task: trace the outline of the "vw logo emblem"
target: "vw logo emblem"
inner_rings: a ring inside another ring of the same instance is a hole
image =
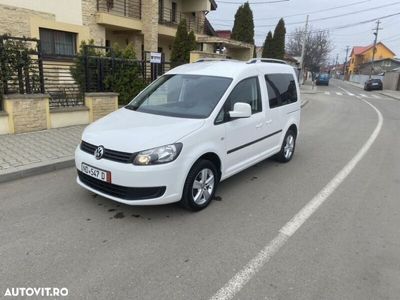
[[[94,153],[95,158],[98,160],[102,158],[104,154],[105,149],[104,148],[103,146],[98,146]]]

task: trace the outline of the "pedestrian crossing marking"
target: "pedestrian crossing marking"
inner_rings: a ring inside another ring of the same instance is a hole
[[[360,94],[361,97],[368,98],[365,94]]]
[[[347,94],[350,96],[356,96],[352,93],[348,92]]]
[[[337,95],[342,96],[343,94],[339,92],[336,92]]]
[[[330,95],[330,92],[328,91],[325,92],[326,95]]]
[[[372,97],[376,98],[377,99],[381,99],[381,97],[373,94]]]

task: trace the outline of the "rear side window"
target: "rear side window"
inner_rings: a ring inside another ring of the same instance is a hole
[[[289,104],[297,101],[297,90],[294,78],[292,74],[270,74],[265,76],[269,100],[270,108],[274,108],[280,106]]]

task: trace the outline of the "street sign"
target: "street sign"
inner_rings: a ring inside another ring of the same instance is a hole
[[[150,55],[150,63],[161,64],[162,57],[162,53],[156,52],[151,52]]]

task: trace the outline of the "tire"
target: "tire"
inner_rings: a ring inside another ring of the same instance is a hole
[[[280,152],[279,152],[273,157],[278,161],[284,163],[285,163],[289,162],[292,158],[294,154],[296,143],[296,135],[294,131],[289,129],[285,135],[281,148]]]
[[[192,167],[189,172],[184,185],[183,193],[182,198],[179,203],[183,207],[189,210],[194,211],[199,211],[207,207],[211,201],[214,197],[216,189],[218,185],[220,177],[217,169],[213,163],[208,160],[198,160]]]

